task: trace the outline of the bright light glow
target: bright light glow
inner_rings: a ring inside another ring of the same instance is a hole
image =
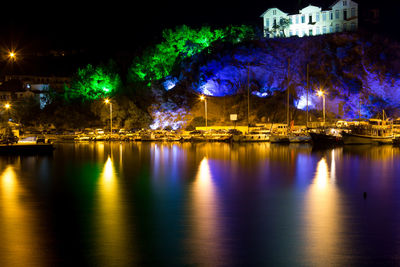
[[[7,103],[3,106],[7,109],[8,109],[12,106],[8,103]]]
[[[301,98],[297,101],[296,107],[299,109],[304,110],[307,106],[307,97],[303,95],[304,96],[299,97]],[[309,104],[310,106],[310,103]]]
[[[318,90],[320,91],[317,91],[317,96],[321,97],[322,96],[326,93],[322,90]]]
[[[9,54],[9,56],[11,59],[15,59],[16,55],[15,52],[11,51]]]
[[[317,169],[317,170],[315,178],[315,184],[316,184],[318,189],[322,189],[326,188],[329,183],[329,174],[328,165],[325,158],[323,158],[318,162]]]
[[[205,96],[203,95],[202,95],[200,96],[200,100],[203,100],[201,101],[205,100]]]
[[[114,171],[113,164],[111,158],[112,157],[108,157],[108,158],[104,166],[103,177],[105,181],[110,181],[114,176]]]
[[[268,95],[268,92],[262,92],[254,91],[253,90],[252,95],[255,95],[262,98],[265,97],[269,96]]]
[[[108,92],[110,91],[108,88],[104,87],[103,86],[103,91]]]
[[[107,104],[111,101],[109,99],[105,99],[104,103],[105,102]]]

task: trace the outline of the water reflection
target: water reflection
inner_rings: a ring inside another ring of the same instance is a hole
[[[222,243],[222,219],[220,218],[219,209],[220,205],[217,193],[211,172],[208,159],[205,156],[200,162],[195,180],[190,188],[191,196],[189,202],[189,210],[188,214],[189,218],[189,229],[187,242],[189,250],[188,254],[190,255],[189,260],[190,264],[199,264],[205,266],[217,266],[220,260],[224,258],[224,263],[227,263]]]
[[[1,254],[0,263],[1,266],[44,266],[44,259],[43,254],[45,250],[38,227],[39,226],[38,219],[34,211],[34,206],[29,205],[30,201],[27,201],[30,197],[28,192],[22,186],[18,180],[16,171],[14,166],[8,165],[0,176],[1,181],[0,198],[0,234],[1,238],[0,247]]]
[[[101,263],[107,265],[118,265],[122,263],[125,264],[127,259],[132,257],[126,257],[126,255],[134,253],[129,249],[129,242],[130,234],[127,228],[125,206],[121,198],[122,198],[118,177],[111,157],[109,156],[106,161],[98,183],[98,206],[97,213],[95,217],[96,240],[96,244],[98,249],[96,259]]]
[[[305,231],[306,237],[306,246],[305,250],[311,265],[320,265],[325,263],[334,262],[340,264],[343,259],[345,246],[343,242],[345,238],[342,234],[344,225],[343,225],[341,205],[339,193],[336,186],[335,167],[335,153],[332,149],[331,156],[331,172],[326,157],[321,158],[317,165],[315,176],[307,194],[305,219],[306,223]]]

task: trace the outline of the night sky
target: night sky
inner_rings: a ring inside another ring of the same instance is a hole
[[[317,1],[301,0],[266,0],[262,1],[250,0],[237,2],[233,1],[203,0],[205,1],[164,1],[163,3],[148,1],[140,4],[136,1],[110,1],[105,4],[82,5],[83,1],[57,1],[57,5],[41,4],[36,2],[18,7],[13,4],[6,4],[0,17],[0,27],[1,49],[14,48],[22,51],[26,54],[30,54],[53,49],[82,51],[96,55],[100,58],[111,57],[120,51],[129,51],[129,53],[137,53],[147,46],[160,40],[162,30],[184,24],[194,27],[205,25],[224,27],[231,24],[250,24],[262,27],[262,21],[260,16],[267,8],[275,6],[286,12],[295,13],[298,9],[311,3],[326,8],[335,1],[321,0]],[[358,0],[359,5],[368,6],[380,6],[383,10],[381,15],[385,30],[394,32],[393,36],[397,36],[400,31],[393,24],[400,1],[394,0],[382,0],[375,2]],[[384,9],[385,5],[391,8]]]

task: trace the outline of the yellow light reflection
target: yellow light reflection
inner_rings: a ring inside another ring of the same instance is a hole
[[[306,224],[305,230],[307,246],[305,248],[310,259],[316,260],[315,264],[326,262],[336,262],[336,258],[344,248],[338,246],[345,237],[341,234],[343,225],[341,214],[339,193],[335,184],[334,174],[330,173],[327,161],[324,157],[318,162],[313,184],[310,187],[307,198],[305,218]],[[334,152],[331,165],[335,169]]]
[[[18,181],[16,172],[13,166],[9,165],[3,172],[0,177],[0,234],[1,238],[0,247],[3,256],[0,260],[0,266],[29,266],[40,266],[44,264],[43,259],[38,257],[38,253],[45,250],[38,228],[37,218],[33,212],[34,207],[29,205],[30,201],[27,201],[30,197],[27,191],[25,191]]]
[[[213,183],[209,165],[207,158],[205,156],[200,163],[196,177],[191,189],[191,197],[189,203],[189,218],[192,229],[189,229],[188,247],[190,251],[188,255],[193,256],[192,258],[201,259],[201,265],[209,266],[213,266],[217,265],[219,259],[224,258],[221,244],[222,240],[222,227],[220,223],[221,218],[218,213],[219,205],[220,205],[214,183]]]
[[[115,260],[120,260],[124,258],[124,254],[131,253],[133,251],[129,251],[127,238],[131,236],[128,231],[125,219],[125,213],[123,201],[121,199],[121,194],[118,182],[118,177],[111,157],[108,157],[104,165],[103,171],[100,177],[98,189],[98,207],[96,217],[96,225],[95,229],[99,232],[95,234],[99,239],[97,243],[99,251],[98,255],[103,258],[101,262],[107,262],[113,265],[117,265],[117,262],[109,262]]]
[[[111,158],[112,157],[108,157],[108,158],[105,164],[103,172],[103,177],[106,182],[109,183],[115,176],[113,164]]]

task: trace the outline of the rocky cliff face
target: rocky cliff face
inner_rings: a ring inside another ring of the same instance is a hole
[[[183,91],[191,91],[215,97],[230,96],[247,94],[248,85],[252,95],[268,99],[267,103],[273,103],[273,99],[277,97],[282,98],[282,93],[289,89],[291,93],[291,104],[299,109],[305,109],[307,90],[307,64],[309,68],[309,109],[320,109],[321,99],[315,94],[320,88],[326,92],[327,109],[343,118],[356,118],[360,112],[363,117],[377,116],[384,109],[389,116],[396,117],[400,115],[400,44],[379,36],[371,36],[351,33],[342,33],[313,37],[299,38],[295,37],[279,39],[256,40],[244,42],[234,45],[226,43],[216,43],[207,51],[184,62],[174,78],[177,83],[169,93],[170,97],[175,92],[181,96]],[[193,101],[184,101],[181,103],[191,108]]]

